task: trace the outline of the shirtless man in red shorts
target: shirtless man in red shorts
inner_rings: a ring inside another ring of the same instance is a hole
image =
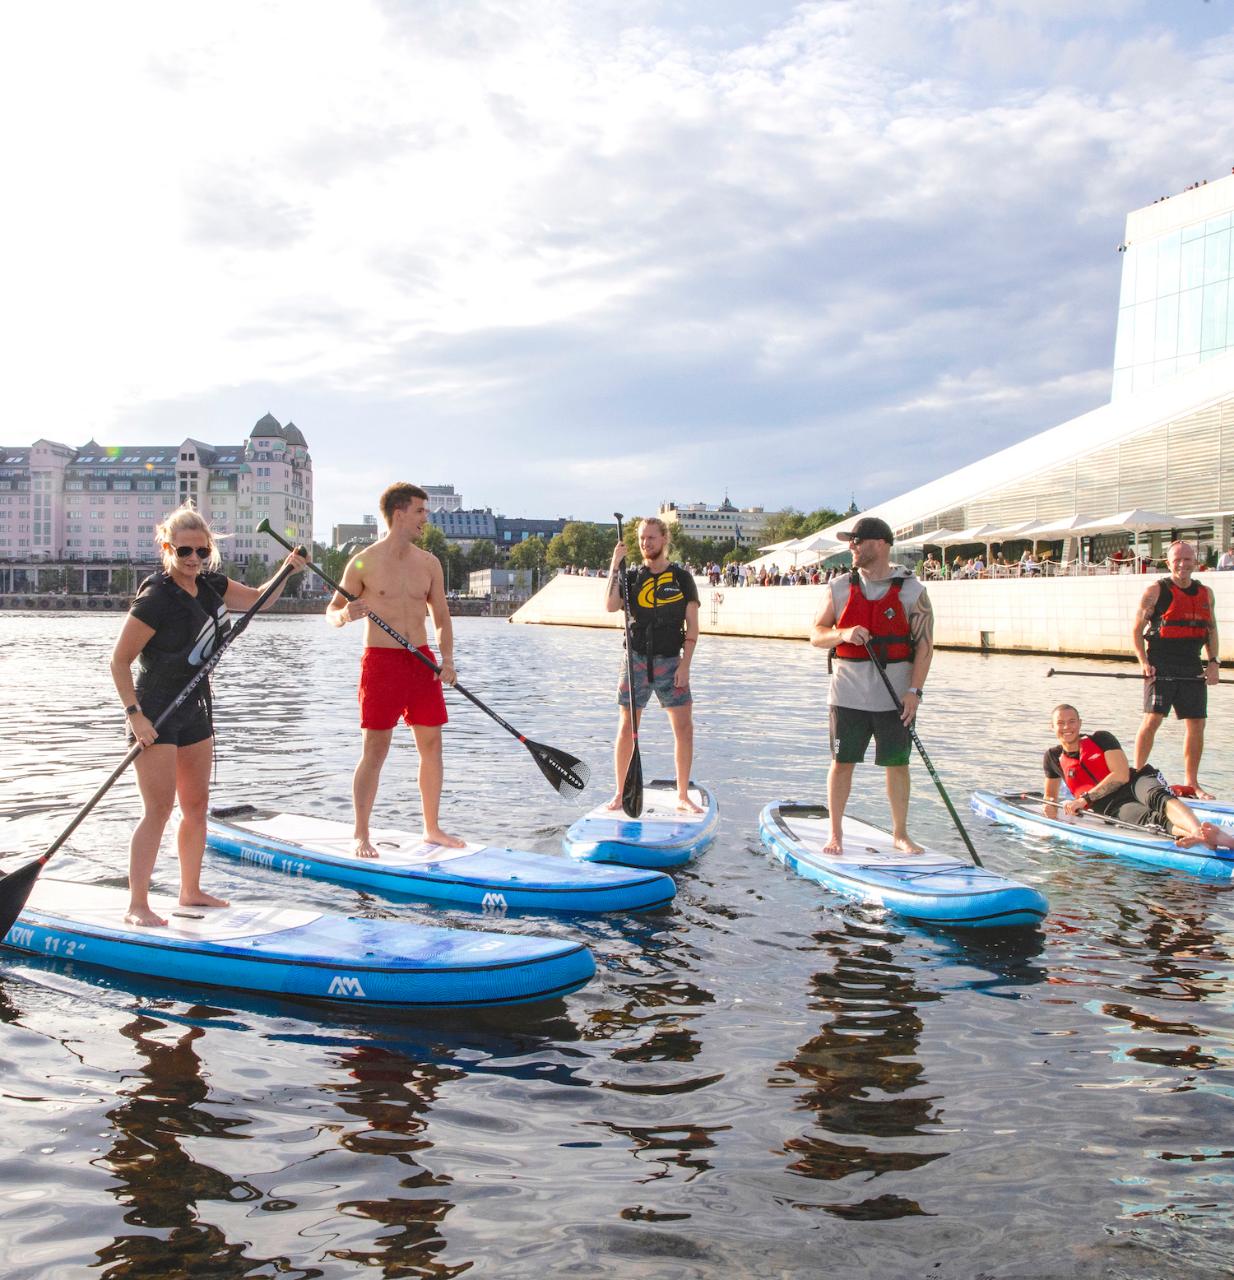
[[[368,829],[380,777],[395,727],[401,717],[412,730],[420,759],[418,777],[426,841],[456,849],[466,842],[442,830],[438,818],[443,775],[441,726],[448,721],[441,682],[454,684],[453,636],[440,561],[416,545],[428,521],[427,492],[414,485],[397,482],[388,487],[378,501],[388,532],[351,558],[340,582],[344,590],[358,598],[351,602],[337,592],[327,606],[326,619],[337,628],[374,613],[432,659],[427,642],[426,613],[431,613],[441,654],[439,677],[368,619],[359,688],[363,750],[353,778],[355,851],[359,857],[378,857]]]

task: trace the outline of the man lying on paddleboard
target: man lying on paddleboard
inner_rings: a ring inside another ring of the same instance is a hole
[[[1175,796],[1150,763],[1133,771],[1117,739],[1105,730],[1088,735],[1081,732],[1081,718],[1075,706],[1060,703],[1053,711],[1052,722],[1059,745],[1048,748],[1043,758],[1045,800],[1071,816],[1088,810],[1130,825],[1161,829],[1181,847],[1234,848],[1234,836],[1212,823],[1202,822],[1186,803]],[[1065,781],[1074,798],[1065,802],[1059,802],[1060,784]]]

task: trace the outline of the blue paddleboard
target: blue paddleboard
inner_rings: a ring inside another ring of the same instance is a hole
[[[675,781],[660,779],[645,784],[642,815],[636,819],[602,805],[591,810],[569,828],[563,839],[563,847],[572,857],[586,861],[616,863],[634,867],[666,869],[682,865],[699,853],[714,839],[719,820],[718,805],[707,789],[691,782],[687,793],[702,812],[698,814],[682,813],[677,808]]]
[[[833,856],[822,852],[830,832],[826,805],[781,801],[767,805],[760,816],[760,834],[764,844],[793,871],[845,895],[880,905],[906,919],[933,925],[968,928],[1000,928],[1036,926],[1048,912],[1048,901],[1038,890],[966,861],[928,849],[920,854],[906,854],[896,849],[888,832],[845,815],[843,853]]]
[[[1054,839],[1076,848],[1107,854],[1146,865],[1183,871],[1208,878],[1227,880],[1234,878],[1234,850],[1214,851],[1202,846],[1181,849],[1168,837],[1152,829],[1134,830],[1108,822],[1099,815],[1086,812],[1073,817],[1043,803],[1042,792],[1010,791],[998,793],[976,791],[971,798],[972,808],[981,815],[1029,833]],[[1204,806],[1187,801],[1199,815]]]
[[[262,905],[244,905],[218,909],[180,907],[173,899],[151,896],[152,909],[169,921],[168,927],[142,928],[124,923],[129,893],[119,888],[41,878],[2,943],[9,948],[114,971],[245,991],[330,1001],[352,1006],[414,1009],[515,1004],[562,996],[583,986],[596,971],[589,949],[571,941],[341,917],[308,910]]]
[[[658,872],[581,865],[557,856],[474,844],[458,850],[426,843],[421,836],[395,830],[375,829],[371,838],[380,855],[377,859],[357,857],[350,824],[315,817],[294,815],[243,805],[211,810],[206,835],[210,848],[258,866],[293,875],[321,878],[374,890],[399,893],[441,903],[479,907],[490,912],[513,910],[588,912],[633,911],[663,906],[675,897],[673,879]]]

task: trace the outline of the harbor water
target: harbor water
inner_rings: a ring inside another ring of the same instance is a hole
[[[205,886],[233,900],[278,901],[346,914],[582,938],[595,952],[598,976],[568,1000],[524,1008],[400,1018],[136,980],[6,952],[0,955],[0,1049],[6,1141],[0,1149],[0,1227],[7,1280],[61,1277],[617,1276],[674,1277],[1214,1277],[1228,1275],[1234,1239],[1234,900],[1228,887],[1061,849],[990,826],[967,810],[972,787],[1039,786],[1051,706],[1065,699],[1130,746],[1139,717],[1136,682],[1047,676],[1049,657],[939,653],[918,728],[987,865],[1043,889],[1052,907],[1044,927],[1023,937],[953,935],[910,926],[793,876],[760,847],[756,816],[771,798],[822,799],[826,764],[826,660],[802,642],[705,637],[694,665],[698,779],[716,789],[722,812],[718,842],[675,876],[679,896],[662,912],[612,917],[483,916],[281,876],[208,854]],[[463,619],[456,625],[459,678],[522,732],[592,763],[589,791],[562,801],[517,742],[459,696],[449,695],[443,824],[471,839],[554,852],[566,827],[609,788],[620,639],[612,632]],[[333,630],[311,616],[259,619],[223,660],[215,679],[219,750],[215,803],[246,801],[346,820],[359,735],[354,697],[361,629]],[[1,867],[12,871],[45,848],[123,755],[122,716],[106,670],[118,616],[8,613],[0,617]],[[43,874],[121,885],[138,799],[124,777]],[[401,733],[387,763],[375,820],[414,829],[419,822],[415,750]],[[1234,689],[1213,689],[1204,780],[1234,797]],[[917,838],[964,856],[927,773],[915,761],[912,827]],[[666,776],[673,758],[666,717],[652,706],[641,741],[646,777]],[[851,807],[881,825],[887,813],[878,770],[859,768]],[[1161,730],[1154,762],[1178,774],[1182,734],[1172,720]],[[155,883],[175,887],[175,853],[166,842]],[[1072,659],[1069,668],[1128,670]]]

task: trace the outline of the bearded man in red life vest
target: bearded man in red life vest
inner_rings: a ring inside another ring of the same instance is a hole
[[[924,586],[906,569],[889,561],[895,535],[885,521],[870,516],[860,518],[850,531],[836,535],[851,542],[853,573],[836,575],[828,585],[824,605],[812,623],[811,644],[834,651],[834,667],[829,685],[831,761],[828,777],[829,838],[822,851],[839,856],[843,851],[842,821],[850,793],[855,764],[863,761],[872,736],[875,742],[875,764],[885,769],[894,845],[904,853],[920,853],[922,848],[911,839],[906,826],[910,790],[909,763],[912,744],[908,729],[917,714],[932,657],[933,614]],[[898,711],[866,649],[867,642],[879,658],[904,710]]]
[[[1150,584],[1143,594],[1133,627],[1133,641],[1145,680],[1143,708],[1144,714],[1135,742],[1135,768],[1143,768],[1150,755],[1158,728],[1172,708],[1184,727],[1184,785],[1180,792],[1206,801],[1215,798],[1199,785],[1198,770],[1203,748],[1207,711],[1207,687],[1218,682],[1220,670],[1218,659],[1219,646],[1213,591],[1192,578],[1197,566],[1196,549],[1188,542],[1176,541],[1168,548],[1167,561],[1171,574]],[[1207,663],[1201,661],[1201,649],[1207,649]]]
[[[1068,703],[1054,707],[1052,722],[1058,745],[1048,748],[1043,758],[1045,802],[1072,816],[1088,810],[1130,824],[1161,830],[1183,848],[1202,844],[1213,849],[1234,847],[1234,836],[1214,824],[1201,821],[1184,801],[1175,796],[1150,764],[1132,770],[1117,738],[1105,731],[1083,734],[1078,709]],[[1073,799],[1059,802],[1060,786],[1065,781]]]

